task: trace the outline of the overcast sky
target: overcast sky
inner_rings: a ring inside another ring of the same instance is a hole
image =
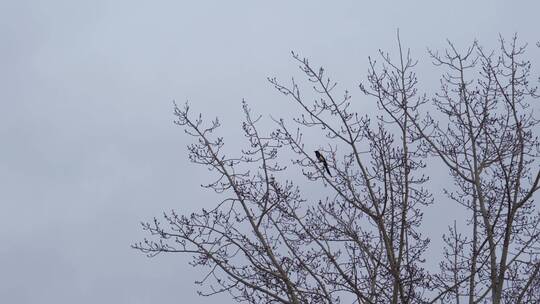
[[[422,62],[418,68],[423,90],[436,89],[438,74],[426,58],[426,47],[440,48],[448,37],[462,48],[477,38],[487,46],[495,45],[499,32],[507,37],[517,31],[522,39],[530,43],[529,58],[539,63],[539,49],[531,46],[539,39],[538,1],[205,1],[50,1],[0,0],[0,303],[229,303],[228,297],[198,298],[193,281],[202,275],[187,264],[189,256],[160,256],[150,260],[128,246],[145,236],[137,224],[173,208],[184,214],[213,203],[212,196],[197,187],[210,179],[209,172],[188,162],[185,148],[190,139],[173,123],[172,100],[190,100],[194,112],[204,112],[209,118],[218,114],[224,123],[223,133],[232,138],[240,134],[241,101],[244,97],[258,113],[278,117],[295,108],[266,82],[266,76],[277,76],[284,80],[298,73],[289,51],[295,50],[328,70],[344,89],[349,88],[358,102],[366,98],[358,92],[357,85],[365,77],[367,58],[380,48],[395,52],[395,32],[400,29],[402,40]],[[429,210],[424,227],[436,236],[445,229]],[[448,223],[457,215],[449,212]]]

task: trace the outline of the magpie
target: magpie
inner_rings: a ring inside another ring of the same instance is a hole
[[[323,163],[324,166],[326,170],[330,177],[331,176],[332,176],[329,169],[327,162],[323,155],[318,151],[314,151],[316,157],[319,162]]]

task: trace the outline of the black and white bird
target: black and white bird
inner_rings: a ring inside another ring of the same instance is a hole
[[[324,166],[326,170],[330,177],[331,176],[332,176],[329,169],[327,162],[323,155],[318,151],[315,151],[315,153],[316,157],[319,162],[323,163]]]

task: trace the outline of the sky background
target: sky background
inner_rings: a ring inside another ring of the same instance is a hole
[[[343,89],[349,88],[356,102],[366,102],[366,111],[373,110],[373,102],[359,93],[357,84],[365,79],[368,55],[374,56],[379,48],[396,53],[396,28],[400,29],[402,41],[420,61],[418,72],[422,90],[429,92],[437,88],[439,69],[430,66],[425,47],[439,49],[450,38],[461,50],[477,38],[486,46],[495,46],[499,33],[508,37],[515,32],[530,45],[528,56],[538,67],[540,49],[532,46],[540,40],[537,1],[189,1],[46,1],[0,1],[0,303],[231,303],[226,296],[207,298],[198,297],[193,283],[202,273],[188,265],[189,256],[160,256],[152,260],[129,248],[130,244],[143,238],[139,223],[172,208],[186,214],[215,203],[215,197],[198,187],[211,179],[209,172],[188,162],[186,148],[190,140],[173,122],[172,100],[191,102],[193,112],[203,112],[209,118],[218,115],[223,122],[222,133],[233,143],[240,139],[241,99],[246,99],[255,111],[264,115],[268,131],[273,126],[268,116],[281,117],[295,111],[295,107],[266,82],[267,75],[285,80],[299,73],[289,54],[292,49],[309,58],[315,65],[323,65]],[[460,213],[441,200],[436,207],[426,212],[425,228],[435,240]],[[435,179],[432,190],[439,194],[443,185]],[[448,223],[441,224],[441,212]]]

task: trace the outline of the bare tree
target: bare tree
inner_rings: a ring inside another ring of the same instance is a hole
[[[462,278],[468,278],[455,292],[466,296],[469,303],[487,302],[494,303],[532,303],[540,301],[540,294],[538,286],[540,261],[539,222],[538,208],[533,205],[533,195],[539,188],[540,172],[538,168],[539,142],[533,131],[537,131],[538,121],[531,108],[530,102],[537,98],[536,88],[529,85],[531,63],[523,59],[526,46],[519,46],[515,35],[509,43],[500,38],[500,51],[487,52],[476,42],[462,54],[449,42],[449,48],[442,54],[430,52],[435,65],[443,67],[446,71],[441,81],[441,91],[432,99],[437,109],[448,117],[448,123],[442,123],[430,115],[426,115],[423,121],[413,116],[413,122],[419,135],[425,142],[425,151],[439,158],[447,167],[457,186],[457,191],[448,192],[450,198],[469,210],[471,239],[457,236],[454,248],[459,245],[468,251],[451,264],[457,275],[451,280],[443,277],[449,269],[443,269],[443,274],[435,276],[440,289],[450,284],[456,284]],[[456,235],[457,231],[453,229],[450,234]]]
[[[379,52],[380,64],[371,59],[366,85],[360,84],[360,90],[377,103],[380,113],[373,121],[367,116],[359,115],[361,103],[352,101],[348,92],[336,93],[336,83],[327,77],[323,68],[315,68],[308,60],[292,53],[311,89],[304,92],[302,84],[293,78],[289,85],[270,77],[269,82],[298,106],[299,112],[291,128],[285,120],[276,120],[277,128],[268,135],[256,128],[261,117],[253,114],[245,101],[243,131],[249,146],[236,156],[224,155],[224,139],[213,135],[220,125],[217,119],[206,125],[200,116],[191,116],[188,106],[175,106],[176,121],[195,141],[189,148],[190,161],[210,168],[215,174],[214,181],[205,186],[223,196],[213,209],[184,216],[173,211],[142,225],[153,237],[132,245],[152,257],[160,253],[187,253],[193,256],[192,264],[208,270],[198,284],[205,286],[202,295],[229,293],[237,302],[260,303],[413,303],[457,302],[528,303],[539,299],[540,275],[537,208],[533,206],[533,195],[538,189],[538,142],[533,132],[537,122],[526,101],[537,96],[528,83],[530,64],[519,60],[525,49],[517,47],[515,38],[508,49],[502,40],[501,58],[487,53],[476,43],[462,56],[451,45],[443,57],[431,52],[436,65],[446,68],[440,93],[433,100],[433,105],[449,119],[438,120],[423,111],[431,101],[418,93],[414,62],[409,51],[404,51],[398,36],[399,55],[395,63],[387,53]],[[469,213],[471,231],[461,234],[455,224],[444,238],[446,246],[440,272],[429,273],[425,268],[425,252],[430,242],[421,232],[423,211],[434,201],[426,187],[428,179],[424,174],[425,159],[432,156],[442,160],[458,187],[447,194]],[[292,162],[310,182],[324,185],[327,193],[318,199],[307,199],[298,184],[285,178],[280,151],[292,151],[295,155]],[[302,136],[309,130],[326,138],[327,147],[310,147]],[[319,151],[332,174],[320,163],[313,150]]]

